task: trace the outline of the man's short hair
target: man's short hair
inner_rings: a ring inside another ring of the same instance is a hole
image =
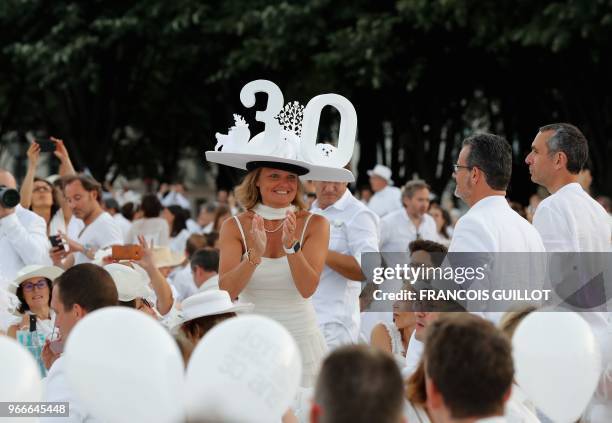
[[[437,268],[441,265],[445,256],[448,251],[447,247],[439,243],[429,240],[422,239],[418,239],[409,243],[408,248],[411,256],[415,251],[424,251],[430,254],[433,263]]]
[[[190,265],[193,270],[197,266],[207,271],[211,271],[218,272],[219,262],[219,251],[216,249],[206,248],[202,248],[193,253],[190,260]]]
[[[490,322],[467,312],[450,315],[443,315],[430,325],[427,331],[424,353],[426,375],[433,383],[442,396],[453,418],[482,417],[503,413],[505,396],[511,386],[514,373],[511,345],[507,337]]]
[[[154,194],[147,194],[142,197],[140,209],[143,211],[143,216],[146,218],[152,218],[159,217],[163,207],[158,197]]]
[[[403,402],[403,381],[397,365],[392,357],[371,347],[362,345],[354,345],[341,347],[335,350],[325,359],[319,374],[314,395],[314,401],[321,409],[320,423],[332,422],[336,423],[377,422],[384,423],[399,422],[402,416]]]
[[[120,210],[120,207],[116,199],[112,198],[108,198],[104,200],[104,204],[107,210],[114,210],[117,212],[121,211]]]
[[[69,175],[62,177],[62,183],[64,189],[70,184],[76,181],[79,181],[85,190],[89,192],[97,192],[97,201],[102,205],[102,188],[101,184],[92,177],[82,174],[76,175]]]
[[[187,240],[185,250],[187,254],[188,259],[190,259],[196,251],[207,246],[207,240],[205,236],[201,234],[191,234]]]
[[[83,263],[72,267],[67,270],[54,281],[54,285],[59,286],[60,300],[65,310],[72,308],[76,303],[85,310],[89,312],[105,307],[118,305],[118,294],[115,283],[109,273],[102,267],[89,263]]]
[[[409,198],[413,197],[415,193],[423,189],[427,189],[430,190],[430,186],[426,182],[422,180],[411,180],[404,185],[402,189],[402,193],[403,197]]]
[[[466,162],[467,167],[478,167],[485,175],[485,180],[490,187],[495,190],[506,190],[510,182],[512,167],[512,152],[510,144],[501,136],[483,133],[471,136],[463,141],[463,146],[469,146],[470,150]]]
[[[547,144],[550,155],[563,151],[567,158],[567,170],[573,174],[577,174],[583,169],[587,162],[589,153],[588,146],[588,142],[582,132],[575,126],[568,123],[554,123],[539,128],[539,132],[554,131],[554,134],[548,139]]]

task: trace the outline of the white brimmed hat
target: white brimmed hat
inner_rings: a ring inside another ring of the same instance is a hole
[[[173,267],[181,265],[185,260],[186,258],[184,253],[176,253],[172,251],[169,247],[166,246],[162,247],[156,247],[152,248],[153,260],[157,268],[166,267]]]
[[[143,276],[142,272],[140,272],[126,265],[117,263],[113,263],[104,266],[104,268],[111,276],[116,286],[118,293],[118,300],[124,302],[131,301],[138,298],[149,298],[153,296],[153,292],[149,285],[149,280]]]
[[[335,94],[327,94],[314,98],[305,109],[296,102],[288,103],[276,118],[267,120],[265,131],[251,138],[251,133],[245,120],[239,115],[234,114],[234,124],[226,134],[217,133],[215,150],[206,152],[207,161],[250,171],[262,167],[270,167],[296,173],[305,180],[348,182],[354,182],[354,175],[344,167],[350,159],[354,148],[357,121],[355,109],[347,99]],[[332,105],[340,111],[341,121],[338,148],[328,144],[315,144],[320,110],[324,105]],[[245,85],[240,94],[241,102],[248,107],[254,106],[255,92],[264,92],[268,94],[269,108],[280,107],[283,103],[282,92],[273,82],[265,80],[256,80]]]
[[[378,164],[372,169],[367,171],[368,176],[374,176],[372,175],[378,176],[386,180],[389,185],[393,185],[393,180],[391,179],[392,173],[391,169],[386,166]]]
[[[47,278],[52,281],[61,275],[65,271],[60,268],[55,266],[33,265],[27,265],[20,270],[17,274],[15,280],[8,285],[7,290],[15,296],[17,289],[21,283],[28,279],[35,277],[42,277]]]
[[[195,294],[189,297],[182,302],[182,309],[180,313],[180,324],[200,317],[216,315],[233,312],[237,313],[246,312],[253,310],[254,305],[250,303],[238,304],[233,304],[228,292],[223,290],[210,290]]]

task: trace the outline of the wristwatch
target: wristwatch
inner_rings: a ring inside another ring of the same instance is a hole
[[[289,255],[297,253],[300,249],[301,246],[299,241],[295,241],[291,247],[287,248],[283,245],[283,248],[286,254]]]

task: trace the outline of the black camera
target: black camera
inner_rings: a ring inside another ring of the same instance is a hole
[[[20,200],[20,195],[18,191],[14,189],[7,187],[3,185],[0,185],[0,206],[4,208],[14,208],[19,204]]]

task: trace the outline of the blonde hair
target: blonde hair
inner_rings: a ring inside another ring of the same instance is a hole
[[[506,337],[511,340],[517,328],[523,319],[533,312],[537,310],[537,307],[530,305],[512,311],[506,312],[500,320],[499,327]]]
[[[236,199],[246,210],[250,210],[258,203],[262,201],[261,195],[259,189],[256,184],[261,173],[261,167],[249,172],[238,186],[234,190]],[[304,202],[303,195],[304,189],[302,183],[298,177],[297,191],[292,204],[300,210],[305,210],[308,208]]]

